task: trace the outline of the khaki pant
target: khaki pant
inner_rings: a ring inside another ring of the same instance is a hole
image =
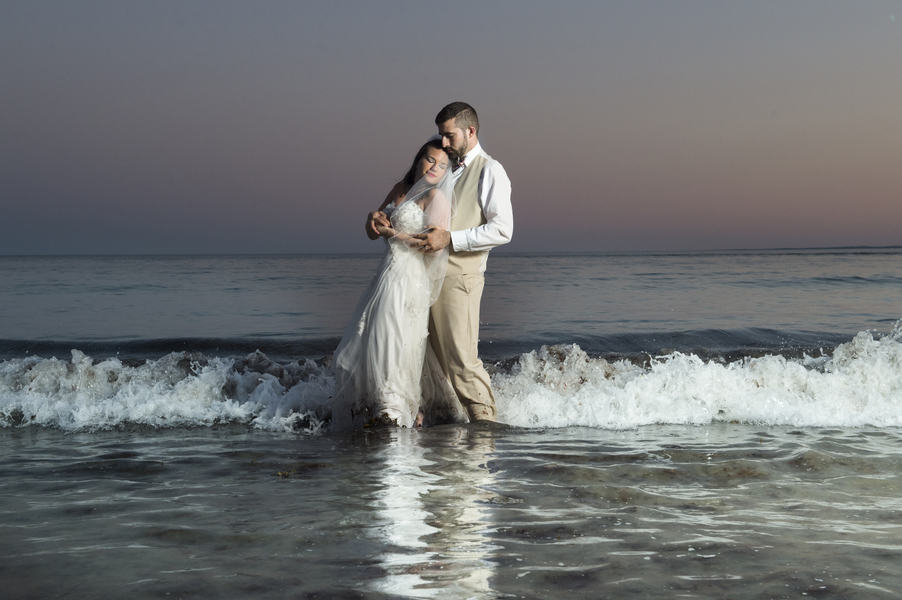
[[[472,421],[483,420],[494,421],[496,417],[495,402],[488,375],[478,357],[479,314],[481,298],[484,286],[484,276],[480,274],[446,275],[438,301],[431,307],[429,331],[432,347],[459,400]]]

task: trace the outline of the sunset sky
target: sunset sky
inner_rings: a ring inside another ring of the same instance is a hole
[[[512,181],[515,229],[510,251],[608,251],[902,245],[902,1],[698,1],[540,2],[531,0],[436,3],[379,0],[303,2],[0,0],[0,254],[273,253],[378,251],[364,235],[363,220],[407,169],[418,146],[435,132],[434,115],[449,101],[464,100],[480,112],[482,146],[504,165]]]

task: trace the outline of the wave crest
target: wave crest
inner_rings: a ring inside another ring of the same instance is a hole
[[[58,427],[70,431],[108,429],[136,424],[154,427],[205,426],[237,422],[265,429],[318,431],[329,417],[323,409],[332,387],[331,375],[311,360],[279,366],[258,352],[243,359],[206,358],[199,354],[176,352],[155,360],[131,364],[112,358],[96,362],[78,350],[72,350],[71,362],[33,357],[0,362],[0,423],[7,425],[38,425]]]
[[[701,425],[716,422],[735,422],[799,426],[873,426],[886,427],[902,425],[902,338],[897,327],[892,334],[876,340],[870,332],[861,332],[851,341],[836,347],[831,356],[792,358],[771,354],[724,363],[678,352],[651,358],[645,367],[623,360],[612,363],[600,358],[590,358],[577,345],[546,347],[522,356],[509,375],[494,377],[499,413],[507,424],[525,427],[555,427],[584,426],[619,429],[658,423]]]
[[[695,354],[677,352],[635,360],[612,360],[587,355],[578,345],[543,346],[497,368],[493,378],[500,420],[513,426],[550,428],[577,426],[623,429],[658,423],[703,425],[720,421],[799,426],[902,426],[902,328],[898,325],[890,334],[877,338],[865,331],[821,357],[788,358],[778,354],[748,356],[729,362],[722,359],[706,360]],[[257,429],[314,433],[328,429],[334,380],[329,364],[305,360],[278,364],[259,351],[241,358],[207,357],[199,353],[174,352],[157,360],[122,361],[115,357],[97,361],[74,349],[69,360],[33,357],[0,361],[0,423],[4,426],[49,426],[71,431],[86,431],[142,425],[158,428],[243,423]]]

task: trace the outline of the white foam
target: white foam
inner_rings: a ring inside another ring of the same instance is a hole
[[[78,350],[73,350],[71,362],[33,357],[0,362],[0,422],[53,426],[68,430],[106,429],[132,424],[160,427],[208,425],[230,422],[246,422],[263,429],[291,429],[306,417],[305,428],[314,430],[321,427],[332,386],[330,377],[313,364],[313,375],[286,391],[273,375],[250,372],[241,373],[234,370],[234,359],[215,358],[203,362],[193,361],[184,353],[175,353],[139,366],[126,366],[115,357],[95,363]]]
[[[770,425],[857,427],[867,425],[886,427],[902,425],[902,346],[898,329],[892,334],[876,341],[869,332],[861,332],[850,342],[836,347],[832,358],[790,360],[778,355],[750,358],[727,364],[702,360],[698,356],[676,353],[654,359],[646,370],[624,361],[611,364],[601,359],[591,359],[577,346],[557,346],[524,355],[512,374],[493,377],[500,419],[515,426],[532,427],[589,426],[607,428],[628,428],[657,423],[701,425],[719,421],[732,421]]]
[[[576,345],[546,347],[522,355],[512,371],[493,376],[500,421],[520,427],[557,427],[580,426],[622,429],[657,423],[705,425],[723,420],[771,425],[855,427],[859,426],[902,427],[902,330],[898,326],[891,335],[876,339],[866,331],[834,350],[832,357],[789,359],[774,354],[725,364],[679,353],[653,358],[647,368],[623,361],[613,363],[590,357]],[[97,362],[73,349],[71,361],[31,357],[0,362],[0,424],[51,426],[73,431],[114,428],[134,424],[156,427],[201,426],[237,421],[259,429],[315,432],[328,426],[333,378],[330,370],[311,361],[261,368],[272,363],[258,352],[243,361],[225,358],[200,359],[180,352],[137,366],[129,366],[114,358]],[[247,366],[256,363],[258,373]]]

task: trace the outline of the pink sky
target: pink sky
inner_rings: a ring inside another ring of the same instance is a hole
[[[434,133],[433,117],[447,101],[466,100],[480,111],[483,147],[504,165],[512,179],[516,229],[510,251],[591,251],[902,245],[902,11],[897,3],[816,1],[787,3],[657,2],[567,2],[552,10],[541,2],[456,2],[453,9],[473,19],[446,16],[441,5],[400,2],[3,2],[0,13],[0,254],[360,252],[379,249],[363,236],[363,219],[402,175],[419,144]]]

